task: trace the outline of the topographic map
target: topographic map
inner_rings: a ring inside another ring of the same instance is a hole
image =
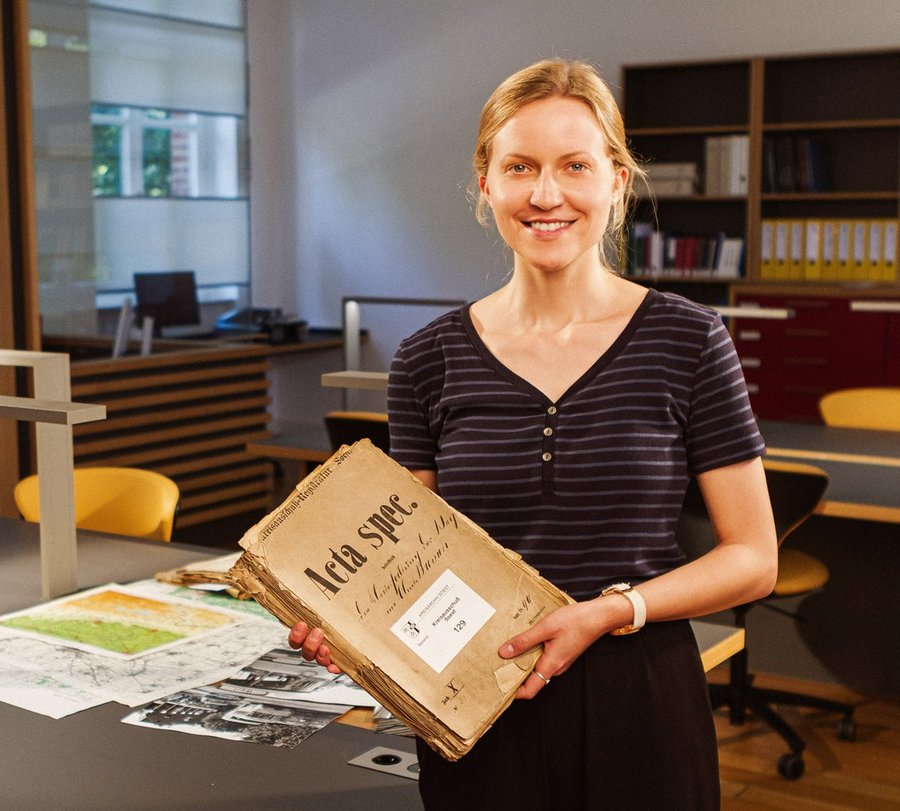
[[[265,652],[284,643],[286,632],[277,622],[245,612],[220,611],[209,607],[209,603],[228,604],[205,596],[202,603],[172,600],[173,587],[163,583],[154,587],[151,580],[130,595],[146,602],[127,602],[124,614],[117,606],[110,615],[117,621],[142,622],[148,627],[158,626],[184,635],[179,643],[168,642],[140,655],[117,653],[80,642],[68,642],[60,635],[40,635],[10,627],[9,621],[21,616],[35,616],[44,621],[56,616],[55,612],[42,613],[54,603],[0,617],[0,700],[57,718],[110,700],[134,707],[177,691],[217,682],[237,672]],[[101,593],[130,594],[129,590],[118,586],[107,586],[53,602],[67,602]],[[147,612],[135,607],[160,602],[170,607],[167,611],[153,605]],[[127,642],[131,637],[125,632],[121,638]]]
[[[0,617],[0,626],[24,633],[61,640],[82,649],[127,657],[137,656],[241,622],[243,618],[230,612],[166,598],[160,599],[130,592],[118,586],[103,586]]]

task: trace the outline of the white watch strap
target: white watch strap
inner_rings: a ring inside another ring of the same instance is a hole
[[[644,625],[646,621],[646,604],[641,594],[628,583],[619,583],[608,587],[602,591],[602,595],[608,595],[613,593],[617,593],[621,594],[628,599],[632,606],[633,610],[633,618],[630,624],[609,632],[614,635],[623,635],[633,633],[641,629]]]
[[[630,588],[621,592],[632,604],[634,611],[634,616],[631,625],[634,630],[638,630],[644,626],[646,621],[646,604],[641,594],[635,588]]]

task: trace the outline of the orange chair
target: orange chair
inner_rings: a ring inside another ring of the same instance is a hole
[[[824,423],[831,426],[880,430],[900,431],[900,387],[860,387],[837,390],[824,395],[819,402],[819,410]]]
[[[87,467],[74,470],[75,519],[77,528],[170,542],[180,494],[178,486],[166,476],[149,470],[121,467]],[[19,511],[26,520],[37,522],[40,518],[38,476],[34,474],[18,482],[14,489],[14,498]]]

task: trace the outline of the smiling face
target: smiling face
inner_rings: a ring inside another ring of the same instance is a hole
[[[546,272],[600,264],[599,245],[608,225],[613,196],[621,192],[627,177],[627,169],[615,167],[608,154],[606,138],[590,106],[578,100],[565,97],[552,97],[526,104],[503,125],[491,142],[487,173],[480,178],[480,190],[490,205],[498,231],[515,254],[517,267],[527,267]]]

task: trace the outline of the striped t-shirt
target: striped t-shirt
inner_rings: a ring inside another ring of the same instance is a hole
[[[641,582],[678,566],[685,559],[674,536],[689,475],[763,455],[764,446],[751,410],[740,365],[730,337],[717,313],[684,298],[651,290],[614,344],[555,403],[497,360],[478,337],[467,307],[445,314],[402,342],[392,364],[388,397],[392,457],[408,469],[436,470],[440,496],[578,600],[596,596],[603,587],[618,581]]]

